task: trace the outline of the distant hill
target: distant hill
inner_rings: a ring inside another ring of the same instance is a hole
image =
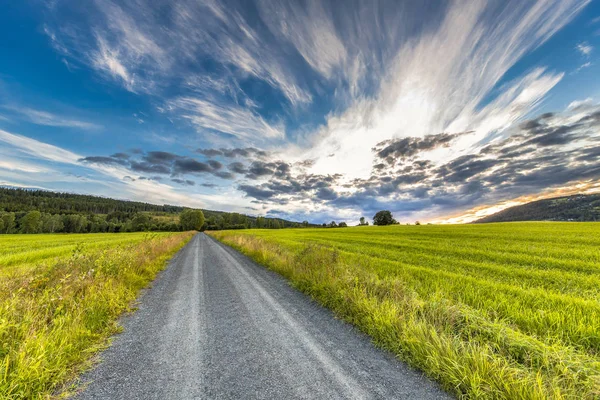
[[[123,225],[134,218],[136,214],[146,214],[151,217],[156,230],[177,230],[178,215],[185,207],[170,205],[158,205],[141,202],[119,200],[96,196],[7,187],[0,187],[0,213],[15,213],[18,225],[13,229],[18,230],[19,220],[25,213],[32,211],[38,211],[43,214],[64,216],[75,215],[81,215],[88,216],[88,220],[92,220],[91,216],[96,216],[105,221]],[[263,227],[268,228],[279,228],[307,226],[319,226],[312,224],[295,222],[278,218],[255,217],[237,213],[209,210],[203,210],[206,220],[206,229],[237,229]]]
[[[525,204],[508,208],[499,212],[475,221],[475,223],[503,222],[518,221],[600,221],[600,194],[593,194],[591,195],[576,195],[546,199],[535,201]]]

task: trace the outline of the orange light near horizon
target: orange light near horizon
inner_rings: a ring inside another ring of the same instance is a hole
[[[428,221],[428,222],[440,224],[461,224],[473,222],[479,219],[496,213],[511,207],[528,203],[534,201],[557,197],[579,194],[589,194],[600,193],[600,181],[587,181],[585,182],[577,182],[568,186],[561,187],[556,189],[538,194],[527,195],[521,196],[515,199],[504,201],[494,205],[478,206],[460,214],[440,219]]]

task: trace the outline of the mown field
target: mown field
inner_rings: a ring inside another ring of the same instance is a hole
[[[61,234],[49,235],[0,235],[0,399],[44,399],[64,396],[70,392],[69,382],[90,364],[93,355],[107,345],[109,336],[119,331],[117,317],[131,308],[139,290],[146,286],[173,255],[190,240],[193,233],[178,233]]]
[[[371,336],[378,345],[391,351],[442,384],[448,391],[465,398],[530,399],[600,399],[600,223],[506,223],[479,225],[360,227],[332,229],[311,229],[228,231],[210,232],[214,237],[240,250],[258,262],[284,275],[298,288]]]

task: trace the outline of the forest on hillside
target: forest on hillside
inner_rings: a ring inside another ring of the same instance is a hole
[[[524,221],[569,221],[586,222],[600,221],[600,194],[580,195],[576,195],[553,198],[534,201],[529,203],[508,208],[499,212],[476,221],[476,223],[503,222]]]
[[[0,188],[0,233],[86,233],[152,231],[182,231],[178,215],[186,208],[172,205],[157,205],[140,202],[119,200],[95,196],[15,188]],[[315,226],[305,221],[301,223],[275,218],[250,216],[242,214],[208,210],[202,210],[205,217],[205,223],[202,229],[208,230],[260,228],[276,229],[292,227],[304,227]]]

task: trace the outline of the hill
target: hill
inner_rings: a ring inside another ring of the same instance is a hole
[[[140,202],[113,199],[104,197],[18,188],[0,187],[0,222],[6,217],[14,222],[10,222],[11,229],[6,228],[9,224],[3,222],[0,227],[0,233],[20,231],[22,218],[31,211],[39,211],[41,215],[40,226],[65,226],[70,226],[69,231],[82,232],[157,230],[178,231],[178,215],[185,207],[170,205],[158,205]],[[214,230],[225,229],[264,228],[280,228],[310,226],[315,226],[306,222],[300,223],[283,219],[251,216],[241,214],[210,210],[203,210],[206,220],[205,229]],[[65,230],[51,228],[48,233],[60,232]],[[39,232],[47,232],[40,227]]]
[[[475,221],[475,223],[505,222],[518,221],[600,221],[600,194],[594,194],[590,195],[576,195],[540,200],[521,205],[508,208],[499,212]]]

